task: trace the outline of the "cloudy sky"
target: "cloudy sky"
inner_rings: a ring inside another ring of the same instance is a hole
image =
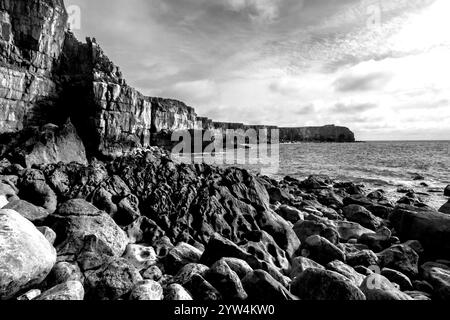
[[[147,95],[177,98],[196,108],[198,114],[222,121],[270,124],[282,126],[297,126],[335,124],[348,126],[355,132],[359,140],[450,139],[450,26],[450,1],[446,0],[65,0],[66,6],[75,5],[81,9],[81,28],[74,31],[78,37],[94,36],[111,59],[120,66],[128,83]]]

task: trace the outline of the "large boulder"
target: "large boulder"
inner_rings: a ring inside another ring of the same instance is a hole
[[[349,279],[342,275],[332,271],[312,268],[305,271],[294,280],[291,286],[291,292],[303,300],[365,300],[365,296],[358,287],[353,284]]]
[[[191,263],[198,263],[203,253],[198,249],[186,243],[181,242],[170,251],[166,258],[165,264],[165,268],[168,273],[173,274],[177,272],[185,265]]]
[[[399,271],[403,273],[409,277],[414,279],[418,275],[418,271],[419,255],[410,247],[406,245],[395,245],[383,251],[378,254],[379,261],[379,265],[383,268],[388,268],[393,269]]]
[[[450,242],[447,240],[450,239],[450,215],[447,215],[428,208],[420,208],[404,205],[399,205],[395,209],[390,218],[392,224],[401,239],[406,241],[412,239],[420,241],[425,250],[425,253],[429,256],[450,258]]]
[[[219,260],[206,272],[205,277],[214,287],[218,289],[221,293],[224,299],[229,300],[235,301],[244,300],[247,298],[247,293],[245,292],[240,279],[238,275],[232,270],[224,260]]]
[[[65,163],[76,162],[83,164],[87,164],[86,152],[83,143],[79,137],[74,126],[70,121],[59,127],[55,125],[48,124],[40,128],[32,127],[26,129],[20,132],[12,138],[10,144],[6,146],[6,150],[15,161],[29,168],[34,165],[47,164],[51,164],[61,162]]]
[[[344,252],[326,239],[317,235],[307,238],[303,246],[303,250],[306,256],[321,264],[326,264],[332,261],[336,260],[345,261],[346,257]]]
[[[25,289],[42,282],[50,272],[56,261],[56,252],[52,245],[49,243],[42,233],[38,231],[32,223],[13,210],[0,210],[0,300],[12,298],[16,294]]]
[[[124,252],[128,243],[128,239],[124,231],[115,223],[111,217],[104,212],[99,210],[91,204],[81,199],[74,199],[68,201],[60,206],[57,213],[49,217],[53,229],[58,235],[56,245],[59,256],[75,259],[85,246],[85,237],[94,237],[100,241],[109,248],[113,255],[120,257]]]
[[[346,218],[350,221],[358,223],[362,226],[371,230],[376,230],[382,225],[382,220],[374,215],[368,210],[364,207],[359,205],[353,204],[343,208],[343,213]]]
[[[36,206],[24,200],[15,200],[8,203],[3,209],[10,209],[15,211],[19,213],[26,218],[35,224],[39,224],[43,222],[47,218],[49,214],[44,208]]]

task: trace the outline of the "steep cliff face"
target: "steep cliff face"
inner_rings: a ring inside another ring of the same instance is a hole
[[[15,132],[29,125],[42,124],[50,119],[52,114],[56,107],[56,103],[60,89],[57,82],[53,80],[53,71],[59,59],[64,39],[67,16],[62,0],[0,0],[0,106],[0,132]]]
[[[59,72],[63,81],[64,91],[60,100],[70,104],[66,110],[78,129],[90,153],[105,156],[118,156],[137,147],[145,147],[150,146],[150,140],[152,112],[152,104],[150,100],[133,88],[127,85],[118,67],[113,64],[95,41],[88,38],[86,43],[79,42],[72,34],[68,33],[65,40],[62,59]]]
[[[0,134],[17,132],[34,126],[41,127],[49,122],[61,126],[70,118],[86,147],[89,156],[112,157],[120,156],[137,147],[160,146],[173,146],[172,133],[182,130],[193,132],[201,130],[209,130],[215,133],[222,133],[228,130],[268,129],[270,139],[270,129],[278,129],[272,126],[251,126],[240,123],[216,122],[208,118],[198,117],[194,109],[179,101],[168,99],[146,97],[126,83],[119,68],[107,57],[95,40],[88,38],[85,43],[78,41],[71,32],[67,31],[67,14],[62,0],[0,0]],[[280,141],[354,141],[354,136],[348,129],[330,126],[322,128],[282,128]]]
[[[280,142],[355,142],[355,138],[354,133],[345,127],[341,127],[332,125],[320,127],[309,127],[287,128],[280,128]]]

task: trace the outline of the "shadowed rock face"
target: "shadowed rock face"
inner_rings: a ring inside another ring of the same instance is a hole
[[[280,128],[280,141],[283,142],[355,142],[355,138],[354,133],[347,128],[331,125],[327,126],[319,127],[309,127],[287,128]]]

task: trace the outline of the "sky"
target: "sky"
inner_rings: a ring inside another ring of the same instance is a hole
[[[119,65],[128,83],[146,95],[178,99],[195,108],[198,115],[222,121],[288,126],[343,125],[353,130],[358,140],[450,140],[450,31],[450,1],[446,0],[65,0],[75,33],[81,41],[87,36],[94,37],[114,63]]]

